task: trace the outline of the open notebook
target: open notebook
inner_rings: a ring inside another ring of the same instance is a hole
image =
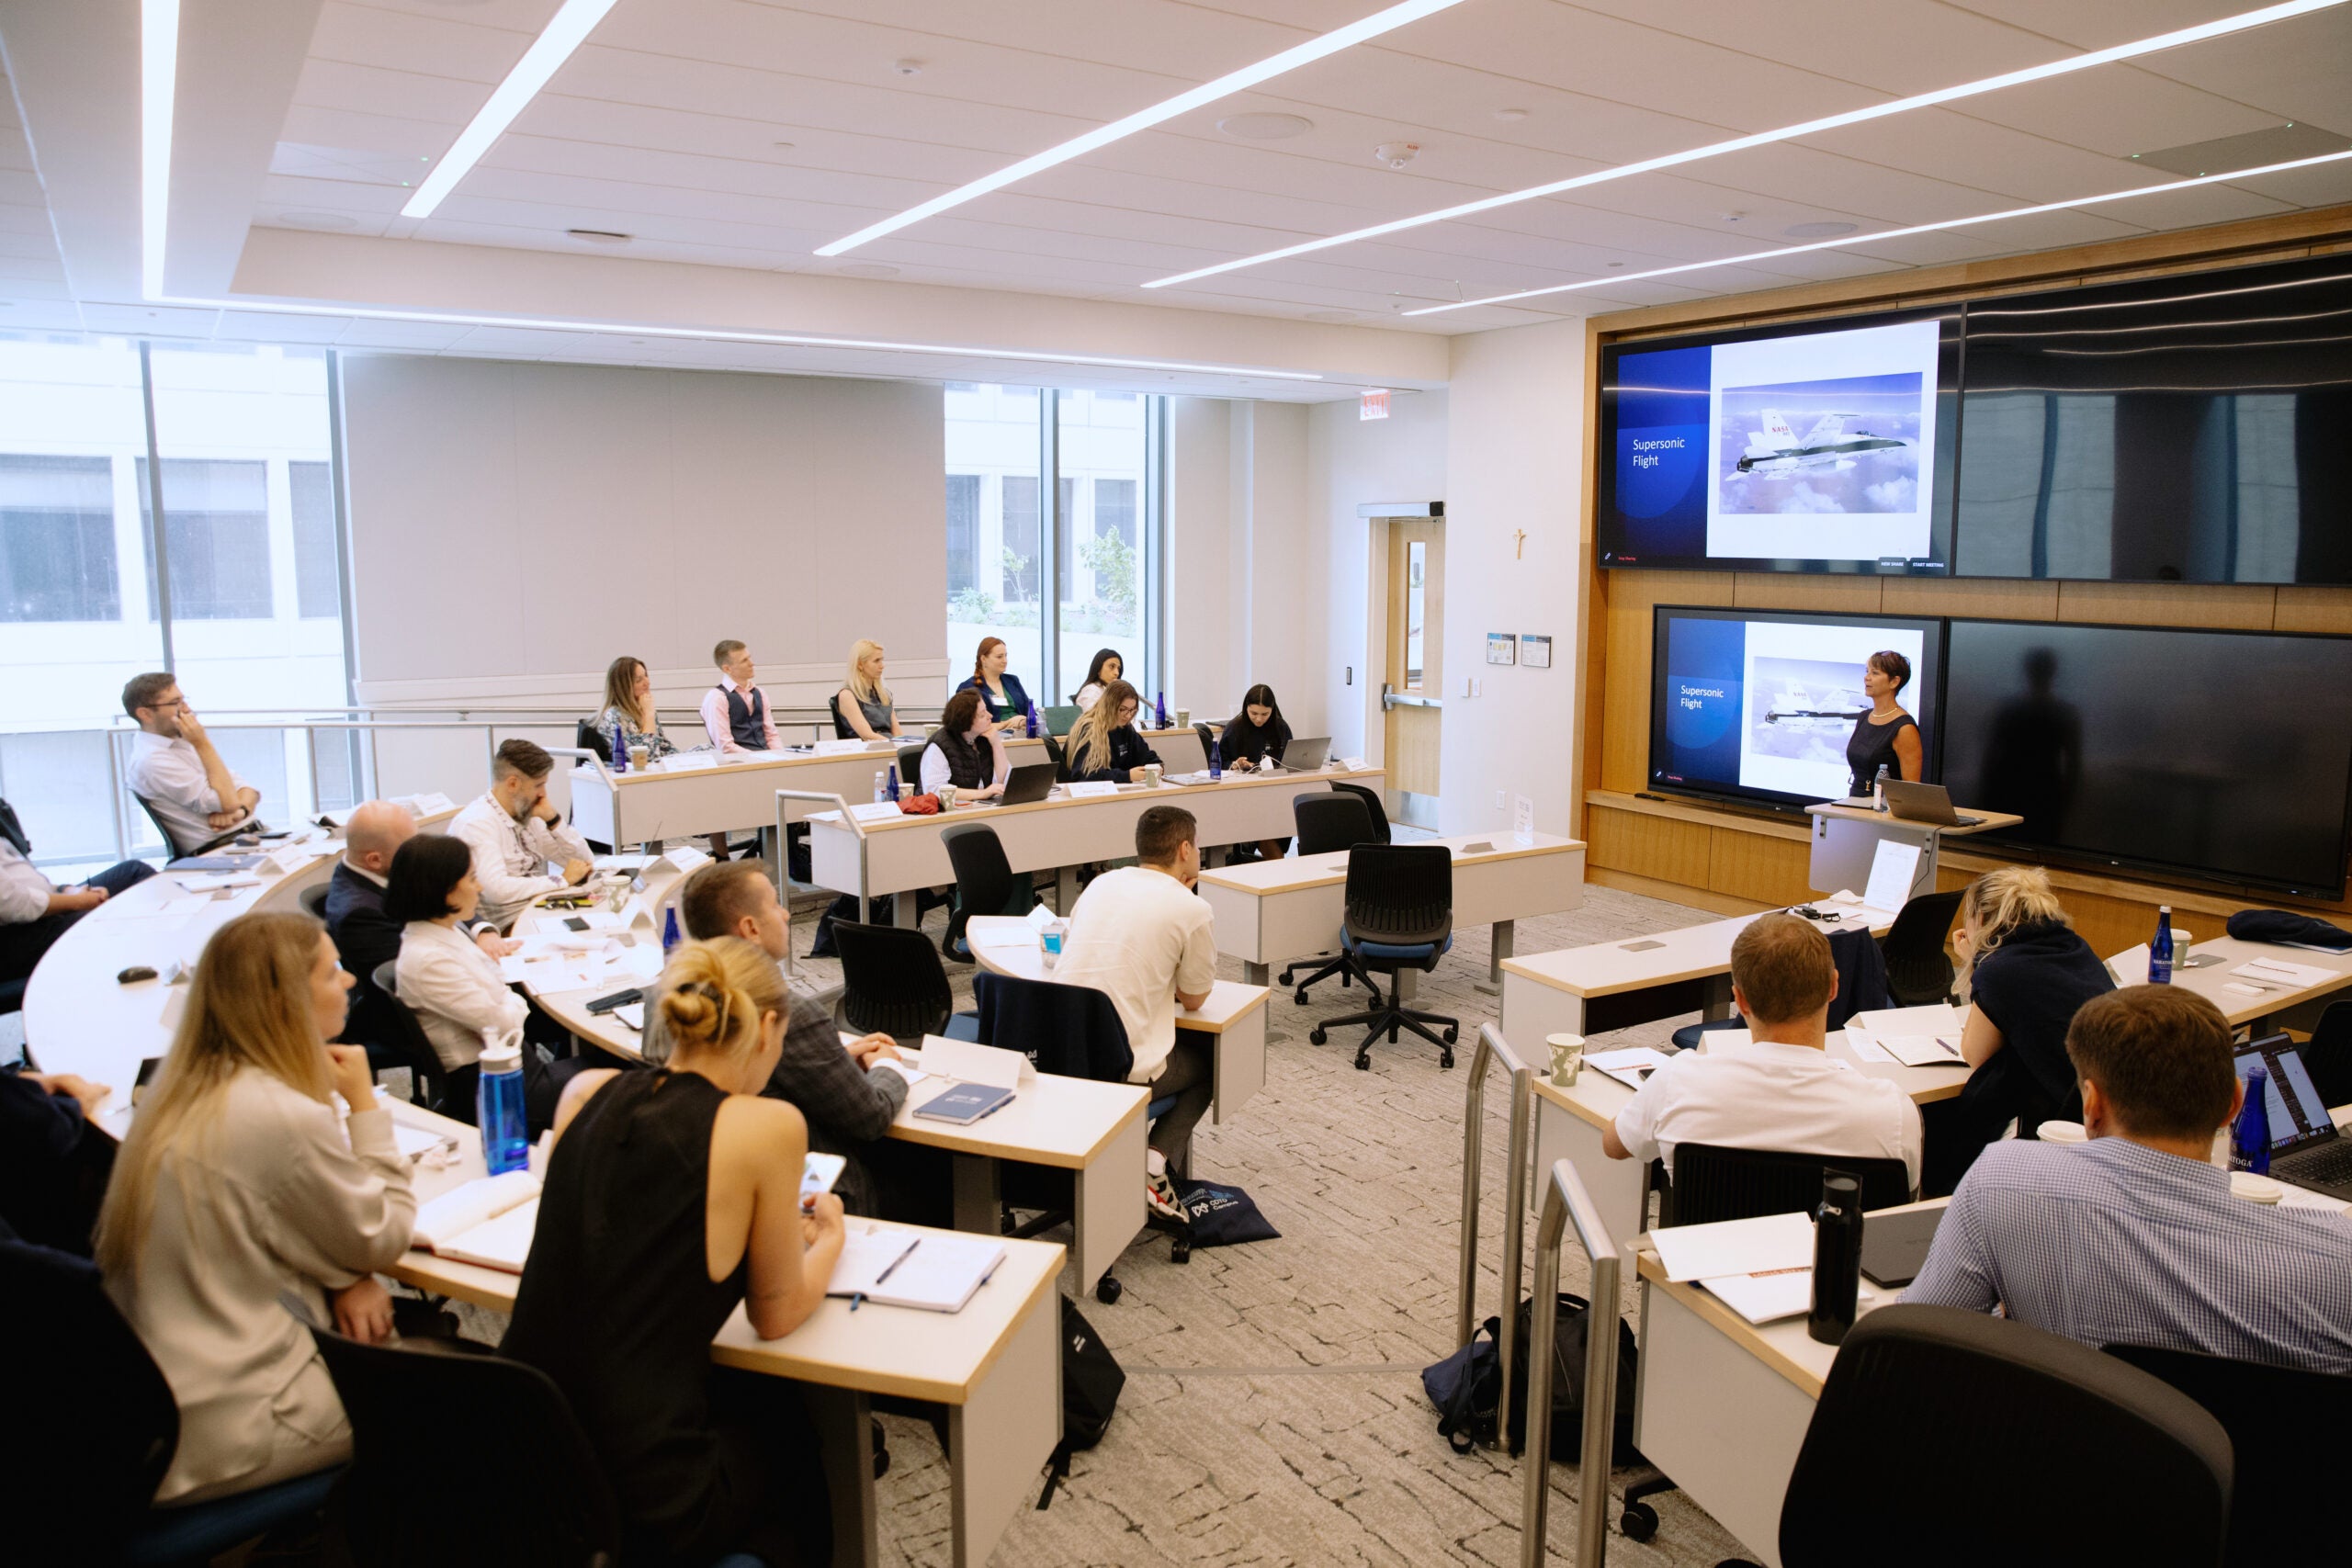
[[[523,1272],[536,1226],[541,1183],[526,1171],[516,1170],[468,1182],[421,1206],[413,1232],[413,1244],[445,1258],[518,1274]]]
[[[1007,1255],[1001,1244],[982,1236],[967,1236],[930,1230],[919,1231],[852,1220],[828,1288],[829,1296],[860,1298],[878,1303],[948,1313],[957,1312],[995,1271]]]

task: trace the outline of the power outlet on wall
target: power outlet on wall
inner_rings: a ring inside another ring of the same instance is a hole
[[[1352,665],[1345,667],[1345,685],[1352,686]]]
[[[1494,807],[1498,810],[1507,809],[1507,799],[1506,791],[1498,789],[1494,792]]]

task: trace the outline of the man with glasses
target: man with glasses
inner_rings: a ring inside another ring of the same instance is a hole
[[[170,673],[157,672],[138,675],[126,683],[122,693],[123,708],[141,727],[132,739],[127,776],[130,786],[166,831],[175,853],[187,853],[251,821],[261,795],[230,770]]]

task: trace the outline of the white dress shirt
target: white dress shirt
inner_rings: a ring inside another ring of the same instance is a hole
[[[233,799],[224,803],[211,785],[194,745],[183,739],[163,737],[142,730],[132,734],[126,777],[130,790],[148,802],[175,841],[169,848],[193,847],[220,836],[225,829],[213,828],[208,819],[211,813],[240,809]],[[250,787],[246,781],[232,773],[232,781],[239,789]]]
[[[0,838],[0,924],[26,923],[40,918],[48,912],[49,899],[55,886],[8,840]]]
[[[1216,956],[1210,907],[1172,875],[1148,867],[1131,866],[1102,873],[1091,883],[1075,906],[1054,978],[1057,983],[1090,987],[1108,994],[1126,1028],[1134,1060],[1128,1081],[1145,1085],[1159,1077],[1176,1041],[1176,992],[1206,993],[1215,983]]]
[[[444,1068],[456,1069],[475,1062],[481,1052],[483,1029],[494,1029],[502,1035],[524,1026],[529,1005],[503,980],[498,963],[483,953],[469,935],[434,921],[409,921],[403,928],[395,975],[399,999],[415,1012]]]
[[[1075,695],[1074,704],[1081,711],[1091,710],[1105,688],[1101,682],[1091,682],[1082,686]]]
[[[518,824],[493,795],[487,794],[468,804],[450,822],[447,833],[466,842],[471,850],[474,874],[481,889],[478,916],[503,931],[534,898],[564,884],[560,875],[548,875],[548,865],[560,867],[571,860],[591,861],[594,856],[584,839],[567,823],[548,824],[534,816]]]
[[[951,782],[951,769],[947,758],[938,746],[926,745],[921,755],[919,766],[919,786],[922,793],[936,795],[939,789]],[[976,744],[989,750],[994,761],[990,783],[1000,786],[1005,782],[1010,771],[1010,759],[995,731],[990,729]]]
[[[1677,1145],[1690,1142],[1741,1148],[1861,1157],[1902,1158],[1915,1190],[1918,1183],[1923,1139],[1919,1110],[1896,1084],[1862,1074],[1822,1050],[1777,1043],[1718,1043],[1677,1055],[1653,1074],[1615,1118],[1617,1138],[1636,1159],[1663,1158],[1670,1177]]]
[[[740,686],[729,678],[705,694],[700,706],[700,714],[709,739],[720,751],[740,751],[745,750],[734,738],[726,694],[731,688],[748,705],[758,688],[756,682]],[[771,751],[782,750],[774,720],[772,706],[763,703],[761,712],[764,732],[764,749]]]

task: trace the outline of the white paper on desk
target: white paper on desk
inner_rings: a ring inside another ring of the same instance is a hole
[[[1650,1234],[1672,1282],[1702,1280],[1727,1275],[1766,1273],[1789,1268],[1811,1268],[1815,1231],[1810,1215],[1799,1212],[1750,1219],[1658,1229]]]
[[[1878,1044],[1900,1065],[1911,1067],[1951,1066],[1966,1069],[1967,1064],[1959,1048],[1960,1035],[1891,1034],[1880,1037]]]
[[[2325,968],[2273,959],[2264,958],[2250,961],[2233,969],[2231,973],[2260,983],[2301,987],[2330,984],[2343,978],[2338,973]]]
[[[593,860],[594,868],[601,874],[616,871],[639,872],[652,866],[660,857],[642,852],[598,854]]]
[[[264,859],[263,865],[276,874],[286,874],[300,870],[311,861],[327,852],[327,846],[299,842],[283,844],[269,852]]]
[[[394,1130],[396,1145],[400,1153],[413,1161],[436,1149],[454,1149],[458,1145],[454,1135],[395,1122]]]
[[[895,821],[904,815],[898,802],[887,801],[854,804],[849,807],[850,815],[858,822],[868,823]]]
[[[198,894],[185,894],[167,898],[155,907],[153,913],[160,917],[185,917],[198,913],[215,900],[211,893]]]
[[[644,942],[621,949],[613,960],[616,965],[642,986],[650,985],[658,979],[663,966],[663,956],[658,947]]]
[[[1115,795],[1119,791],[1120,785],[1114,781],[1074,782],[1065,786],[1067,795],[1071,798],[1089,798]]]
[[[1899,911],[1909,899],[1921,853],[1921,845],[1883,839],[1878,842],[1862,899],[1868,907]]]
[[[1630,1088],[1637,1089],[1650,1074],[1671,1059],[1651,1047],[1636,1046],[1589,1054],[1584,1059],[1584,1065]]]
[[[1340,765],[1343,770],[1352,772],[1363,771],[1367,765],[1365,759],[1359,757],[1347,757],[1340,760]]]
[[[1962,1031],[1963,1021],[1958,1010],[1946,1002],[1921,1007],[1871,1010],[1855,1013],[1849,1021],[1849,1029],[1860,1028],[1871,1039],[1883,1042],[1896,1036],[1941,1035],[1956,1039]]]
[[[1761,1273],[1705,1279],[1700,1282],[1752,1325],[1760,1325],[1805,1314],[1811,1309],[1812,1270],[1810,1265]],[[1867,1284],[1858,1286],[1858,1301],[1873,1301],[1874,1293]]]
[[[526,1170],[514,1170],[466,1182],[418,1207],[412,1233],[413,1244],[436,1252],[463,1234],[521,1205],[537,1201],[541,1183]]]
[[[961,1081],[1015,1090],[1036,1083],[1035,1070],[1023,1053],[927,1033],[922,1040],[922,1066],[927,1072]]]
[[[863,752],[865,749],[865,742],[857,739],[837,739],[819,740],[813,746],[812,754],[820,757],[845,755]]]
[[[654,764],[654,768],[662,773],[677,773],[712,769],[718,765],[718,755],[712,752],[700,751],[675,754]]]
[[[1039,946],[1039,934],[1027,919],[1005,924],[992,923],[985,927],[971,925],[967,927],[966,941],[969,946],[994,950],[1016,950],[1034,949]]]
[[[1848,1044],[1857,1059],[1879,1064],[1894,1065],[1896,1059],[1866,1032],[1849,1024],[1846,1032]]]
[[[401,797],[395,803],[406,806],[419,818],[452,810],[454,803],[447,795],[438,792],[434,792]]]
[[[162,1028],[169,1033],[175,1033],[185,1008],[188,988],[174,986],[165,987],[165,996],[159,1021]]]
[[[220,890],[260,886],[260,877],[252,874],[241,873],[178,874],[174,878],[186,893],[209,896]]]
[[[2283,1183],[2284,1190],[2278,1206],[2283,1209],[2308,1209],[2340,1214],[2352,1213],[2352,1205],[2314,1191]]]

